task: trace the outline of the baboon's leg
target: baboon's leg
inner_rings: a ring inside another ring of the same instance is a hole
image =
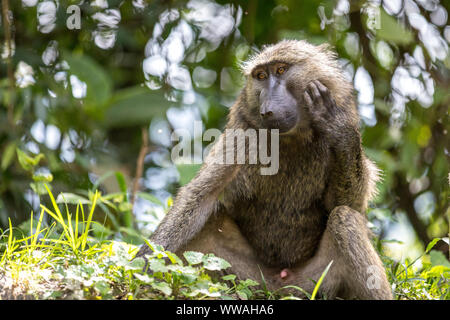
[[[391,289],[387,280],[383,266],[369,239],[370,233],[361,214],[346,206],[341,206],[334,209],[330,214],[327,226],[315,255],[311,259],[297,267],[287,270],[281,278],[282,268],[271,268],[266,266],[256,257],[255,253],[234,222],[224,214],[213,215],[200,233],[177,253],[181,257],[183,252],[188,250],[214,254],[227,260],[233,266],[225,272],[236,274],[238,278],[243,279],[249,278],[261,282],[261,272],[263,273],[267,288],[273,291],[289,285],[297,286],[312,294],[316,282],[332,259],[333,263],[320,287],[319,294],[330,299],[338,297],[345,298],[372,299],[392,299]],[[289,289],[290,293],[301,296],[301,292],[294,289]]]
[[[329,218],[327,230],[332,235],[333,243],[339,256],[339,263],[342,270],[342,278],[344,286],[348,294],[353,295],[360,299],[392,299],[392,294],[390,285],[387,279],[384,267],[370,240],[371,233],[366,224],[366,220],[364,216],[358,212],[346,206],[339,206],[334,209]]]
[[[223,213],[217,213],[209,218],[207,223],[198,235],[193,238],[189,243],[178,251],[177,255],[181,257],[184,251],[197,251],[205,253],[212,253],[226,260],[231,264],[231,268],[227,269],[226,273],[234,274],[240,279],[245,279],[250,278],[258,281],[261,279],[258,265],[261,265],[256,257],[254,252],[246,240],[233,220]]]
[[[231,268],[227,269],[226,273],[234,274],[240,279],[252,279],[258,281],[262,284],[261,272],[262,273],[268,289],[272,291],[288,285],[299,285],[307,291],[312,292],[314,285],[310,278],[317,280],[329,261],[334,259],[328,255],[334,251],[328,247],[332,242],[328,240],[329,234],[325,235],[321,242],[321,246],[315,256],[303,266],[291,270],[287,270],[287,276],[281,278],[282,268],[271,268],[267,267],[257,258],[253,249],[245,238],[241,233],[238,227],[233,220],[223,213],[218,213],[211,217],[200,233],[178,252],[177,255],[182,256],[184,251],[197,251],[205,253],[214,253],[215,255],[225,259],[231,264]],[[330,273],[336,273],[334,267],[327,277],[327,281],[326,285],[330,287]],[[288,291],[293,294],[298,294],[302,292],[293,290]],[[337,279],[340,277],[332,277]]]
[[[370,299],[392,299],[392,293],[381,261],[373,247],[369,238],[370,232],[367,227],[363,215],[346,206],[339,206],[332,211],[329,217],[327,226],[315,256],[304,264],[289,271],[286,278],[275,278],[279,286],[293,284],[300,287],[308,292],[312,292],[315,285],[311,280],[317,281],[328,264],[334,260],[320,288],[319,293],[328,298],[340,297],[345,298]]]

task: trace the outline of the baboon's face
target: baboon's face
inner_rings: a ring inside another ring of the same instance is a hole
[[[296,86],[292,86],[292,82],[294,78],[293,69],[289,64],[281,62],[275,62],[269,64],[258,66],[253,69],[251,73],[253,87],[257,106],[253,107],[259,111],[259,122],[262,128],[273,129],[279,129],[279,133],[286,133],[294,129],[300,121],[301,117],[298,100],[292,90]]]

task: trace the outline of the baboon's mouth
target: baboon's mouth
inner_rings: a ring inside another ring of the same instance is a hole
[[[297,122],[297,118],[295,117],[291,117],[289,118],[283,119],[282,121],[277,119],[265,120],[263,120],[263,127],[270,130],[273,129],[278,129],[280,134],[289,132],[289,131],[295,127]]]

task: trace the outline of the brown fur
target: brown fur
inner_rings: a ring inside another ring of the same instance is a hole
[[[199,173],[188,185],[180,189],[174,205],[152,237],[153,241],[179,253],[185,250],[212,252],[227,259],[232,265],[232,272],[241,277],[259,278],[261,269],[270,288],[275,289],[288,284],[298,285],[312,291],[313,283],[310,278],[316,281],[330,260],[334,261],[320,292],[328,297],[342,296],[347,297],[390,299],[391,294],[381,262],[371,245],[364,215],[368,202],[374,193],[379,170],[364,156],[358,127],[359,123],[352,86],[345,78],[328,46],[314,46],[304,41],[283,41],[267,48],[242,66],[247,79],[246,85],[230,112],[227,128],[258,128],[258,97],[254,89],[253,69],[260,66],[280,62],[289,64],[297,79],[289,84],[300,107],[308,111],[306,116],[293,132],[280,136],[279,172],[275,175],[261,176],[258,165],[221,165],[213,163],[217,155],[217,145],[226,142],[224,134],[213,149]],[[334,102],[332,106],[306,104],[303,94],[316,79],[325,86]],[[367,268],[374,266],[379,270],[380,288],[369,290],[367,284]],[[289,276],[282,279],[279,275],[282,268],[290,268]]]

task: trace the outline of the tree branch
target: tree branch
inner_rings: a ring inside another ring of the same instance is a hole
[[[142,136],[142,142],[136,166],[136,172],[134,181],[133,186],[131,202],[134,208],[134,204],[136,199],[137,192],[139,191],[139,181],[142,176],[143,172],[145,155],[147,154],[148,150],[148,139],[149,141],[148,135],[148,131],[146,127],[141,128]]]

